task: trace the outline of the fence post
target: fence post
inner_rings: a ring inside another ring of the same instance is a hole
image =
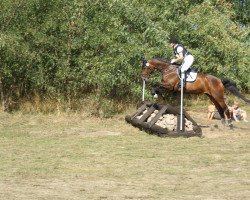
[[[183,95],[184,91],[183,84],[183,79],[185,75],[184,73],[181,73],[181,99],[180,114],[180,126],[179,128],[180,132],[184,132],[185,130],[185,118],[183,113],[183,109],[185,108],[183,108],[184,100]]]

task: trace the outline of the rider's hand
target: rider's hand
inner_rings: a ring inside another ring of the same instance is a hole
[[[172,64],[176,62],[176,59],[172,59],[171,61],[171,65]]]

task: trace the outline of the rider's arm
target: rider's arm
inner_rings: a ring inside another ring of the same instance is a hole
[[[182,61],[184,58],[183,54],[181,51],[177,56],[176,54],[176,59],[174,59],[173,58],[174,62],[182,62]]]

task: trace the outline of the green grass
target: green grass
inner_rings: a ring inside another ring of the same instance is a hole
[[[250,150],[248,130],[249,125],[243,124],[248,129],[243,129],[242,135],[237,128],[238,133],[219,133],[218,137],[190,138],[160,138],[153,135],[149,135],[125,123],[123,115],[115,119],[106,119],[90,118],[86,115],[48,115],[12,114],[0,113],[0,187],[0,199],[158,199],[201,199],[250,199]]]

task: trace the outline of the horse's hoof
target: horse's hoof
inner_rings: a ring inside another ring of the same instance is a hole
[[[231,120],[232,119],[227,119],[226,121],[226,125],[231,129],[233,129],[233,124]]]
[[[233,127],[234,129],[233,124],[229,124],[229,127],[232,131]]]
[[[158,98],[158,95],[156,94],[155,93],[153,97],[156,99]]]
[[[221,122],[224,126],[226,123],[225,119],[221,119]]]

